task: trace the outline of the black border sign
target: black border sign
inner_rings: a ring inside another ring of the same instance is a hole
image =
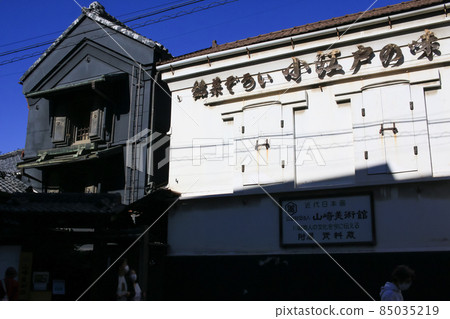
[[[309,235],[322,245],[374,244],[375,240],[374,231],[374,221],[372,199],[371,194],[363,194],[359,195],[351,195],[289,199],[281,199],[280,203],[283,208],[280,213],[280,238],[282,246],[296,245],[313,245],[315,244]]]

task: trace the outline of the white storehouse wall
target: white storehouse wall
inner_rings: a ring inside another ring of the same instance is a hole
[[[373,195],[374,241],[371,245],[329,247],[330,252],[342,253],[347,252],[433,251],[450,249],[447,226],[450,201],[444,189],[450,190],[446,181],[450,176],[450,100],[450,39],[449,18],[442,14],[416,20],[402,20],[390,27],[377,25],[362,31],[338,36],[313,38],[293,46],[287,45],[216,60],[209,63],[187,65],[161,74],[172,91],[172,110],[169,188],[182,194],[182,202],[169,216],[169,255],[320,253],[317,247],[283,247],[280,243],[280,209],[259,186],[276,193],[275,200],[287,195],[298,196],[302,192],[330,190],[331,195],[339,195],[340,189],[350,192],[362,188]],[[328,51],[340,49],[338,60],[344,72],[320,79],[315,71],[314,62],[318,51]],[[432,30],[438,39],[440,52],[429,59],[411,54],[408,44],[420,38],[426,29]],[[399,46],[404,57],[402,65],[383,67],[380,58],[380,49],[391,43]],[[310,74],[302,70],[301,81],[288,81],[281,72],[292,63],[294,57],[307,62],[311,68]],[[357,45],[372,47],[375,55],[370,63],[363,64],[358,71],[351,70]],[[194,84],[203,80],[208,88],[208,97],[194,100],[192,91]],[[224,82],[229,76],[237,76],[242,81],[233,87],[234,94],[229,93]],[[211,94],[212,82],[217,77],[221,78],[222,94],[217,97]],[[255,79],[255,89],[246,90],[242,82],[246,72]],[[259,73],[267,80],[263,89],[256,80]]]

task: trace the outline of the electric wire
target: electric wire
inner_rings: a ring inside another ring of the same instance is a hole
[[[143,14],[139,16],[123,20],[124,23],[127,23],[145,18],[151,16],[152,16],[169,11],[183,7],[200,2],[206,1],[204,0],[192,0],[180,4],[165,8],[155,11],[149,13]]]
[[[161,13],[169,11],[196,3],[201,2],[206,0],[192,0],[178,5],[165,8],[142,15],[135,17],[129,19],[123,20],[123,23],[127,23],[141,19],[151,16],[157,15]],[[56,39],[52,40],[40,42],[26,46],[2,52],[0,52],[0,57],[9,55],[17,53],[52,44]],[[49,35],[56,34],[60,34],[64,32],[64,30],[54,32],[39,36],[37,37],[43,37]],[[26,41],[34,38],[28,38],[30,39],[13,42],[11,43],[18,43]],[[161,21],[165,21],[169,19],[169,18],[163,16]],[[5,44],[0,46],[0,47],[9,45]],[[191,13],[197,12],[196,10]],[[178,15],[175,17],[174,18],[178,17]],[[158,21],[159,23],[159,18]],[[152,22],[155,23],[157,22]]]
[[[219,6],[238,1],[239,0],[223,0],[225,1],[221,1],[213,2],[207,5],[203,6],[196,7],[189,11],[181,11],[176,13],[172,15],[162,17],[157,19],[149,20],[145,22],[132,26],[132,27],[136,28],[140,28],[148,25],[157,23],[177,18],[187,15],[206,10]]]
[[[184,6],[203,1],[206,0],[192,0],[190,1],[184,2],[178,5],[175,5],[161,9],[157,11],[154,11],[124,20],[122,21],[125,23],[143,18],[172,10]],[[4,47],[9,46],[15,44],[26,42],[51,35],[60,34],[64,32],[64,30],[56,31],[32,37],[3,44],[0,44],[0,47]],[[121,17],[130,15],[136,13],[145,11],[163,6],[162,5],[156,6],[127,13],[116,16]],[[44,41],[42,45],[39,43],[32,44],[28,46],[11,50],[11,51],[15,50],[19,50],[21,49],[26,50],[30,47],[34,45],[40,46],[44,45],[49,41]],[[7,55],[8,51],[0,52],[0,56]],[[180,3],[180,1],[174,1],[167,4]],[[50,44],[55,41],[53,40]]]
[[[207,5],[196,7],[188,11],[181,11],[174,14],[161,17],[157,19],[148,20],[142,23],[135,25],[131,25],[130,27],[135,29],[144,27],[149,25],[158,23],[174,19],[184,16],[192,14],[210,9],[230,3],[238,1],[239,0],[226,0],[220,1],[213,2]],[[16,57],[6,60],[0,61],[0,66],[6,65],[34,57],[42,55],[45,51],[35,51],[35,52]],[[54,41],[46,41],[38,44],[27,46],[23,51],[39,47],[45,45],[49,45],[54,43]],[[96,31],[98,29],[93,29],[86,31],[82,33],[85,34]],[[72,37],[78,36],[81,34],[77,34],[66,37],[66,40]],[[57,50],[69,47],[68,45],[64,47],[60,47],[54,50]],[[9,52],[2,52],[0,56],[6,55]],[[108,35],[104,35],[94,38],[96,39],[104,37]],[[22,52],[21,50],[10,50],[13,51],[18,51],[14,53]],[[77,43],[69,46],[75,46],[78,42]]]

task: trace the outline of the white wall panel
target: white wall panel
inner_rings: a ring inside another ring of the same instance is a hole
[[[368,89],[363,91],[364,125],[365,139],[365,143],[367,150],[367,168],[369,174],[375,174],[398,173],[417,170],[417,159],[413,149],[416,144],[413,112],[410,108],[411,98],[409,84],[403,84],[391,85],[387,84],[385,85]]]
[[[425,97],[428,124],[430,139],[430,148],[433,172],[433,176],[438,177],[450,175],[450,99],[447,93],[450,91],[450,71],[448,67],[441,70],[442,83],[442,87],[437,87],[424,91]]]
[[[329,89],[319,90],[321,89],[311,90],[309,96],[310,100],[308,109],[294,112],[295,124],[295,151],[296,161],[295,165],[296,173],[296,181],[297,187],[311,186],[338,185],[353,183],[355,171],[353,141],[351,108],[349,104],[345,104],[340,106],[334,101],[334,97]]]

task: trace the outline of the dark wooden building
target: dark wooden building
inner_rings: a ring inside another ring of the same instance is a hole
[[[154,143],[165,138],[164,133],[168,131],[170,118],[170,98],[161,83],[156,83],[155,63],[170,56],[167,50],[160,44],[138,34],[107,13],[97,1],[88,7],[22,76],[21,81],[29,107],[29,114],[24,161],[20,166],[25,174],[33,177],[33,187],[42,192],[120,193],[124,204],[133,203],[166,180],[167,169],[151,170],[152,163],[158,164],[164,156],[156,161],[151,154]]]
[[[29,109],[25,151],[22,155],[23,159],[17,166],[23,179],[27,181],[37,194],[4,193],[0,201],[0,248],[13,249],[17,260],[23,299],[75,300],[138,238],[142,238],[127,254],[130,265],[138,271],[142,288],[147,289],[150,261],[163,253],[166,233],[165,222],[160,223],[149,232],[144,232],[165,209],[166,205],[160,194],[168,179],[168,157],[169,138],[166,134],[170,124],[170,94],[156,71],[156,63],[169,57],[168,51],[160,44],[137,33],[106,12],[104,7],[96,1],[87,8],[83,8],[82,13],[23,75],[20,79]],[[114,300],[117,274],[115,266],[82,298],[92,300]],[[47,278],[48,282],[44,290],[35,289],[29,277],[37,273]],[[140,203],[143,198],[147,209],[134,210],[133,203]],[[158,277],[152,270],[151,276]]]

